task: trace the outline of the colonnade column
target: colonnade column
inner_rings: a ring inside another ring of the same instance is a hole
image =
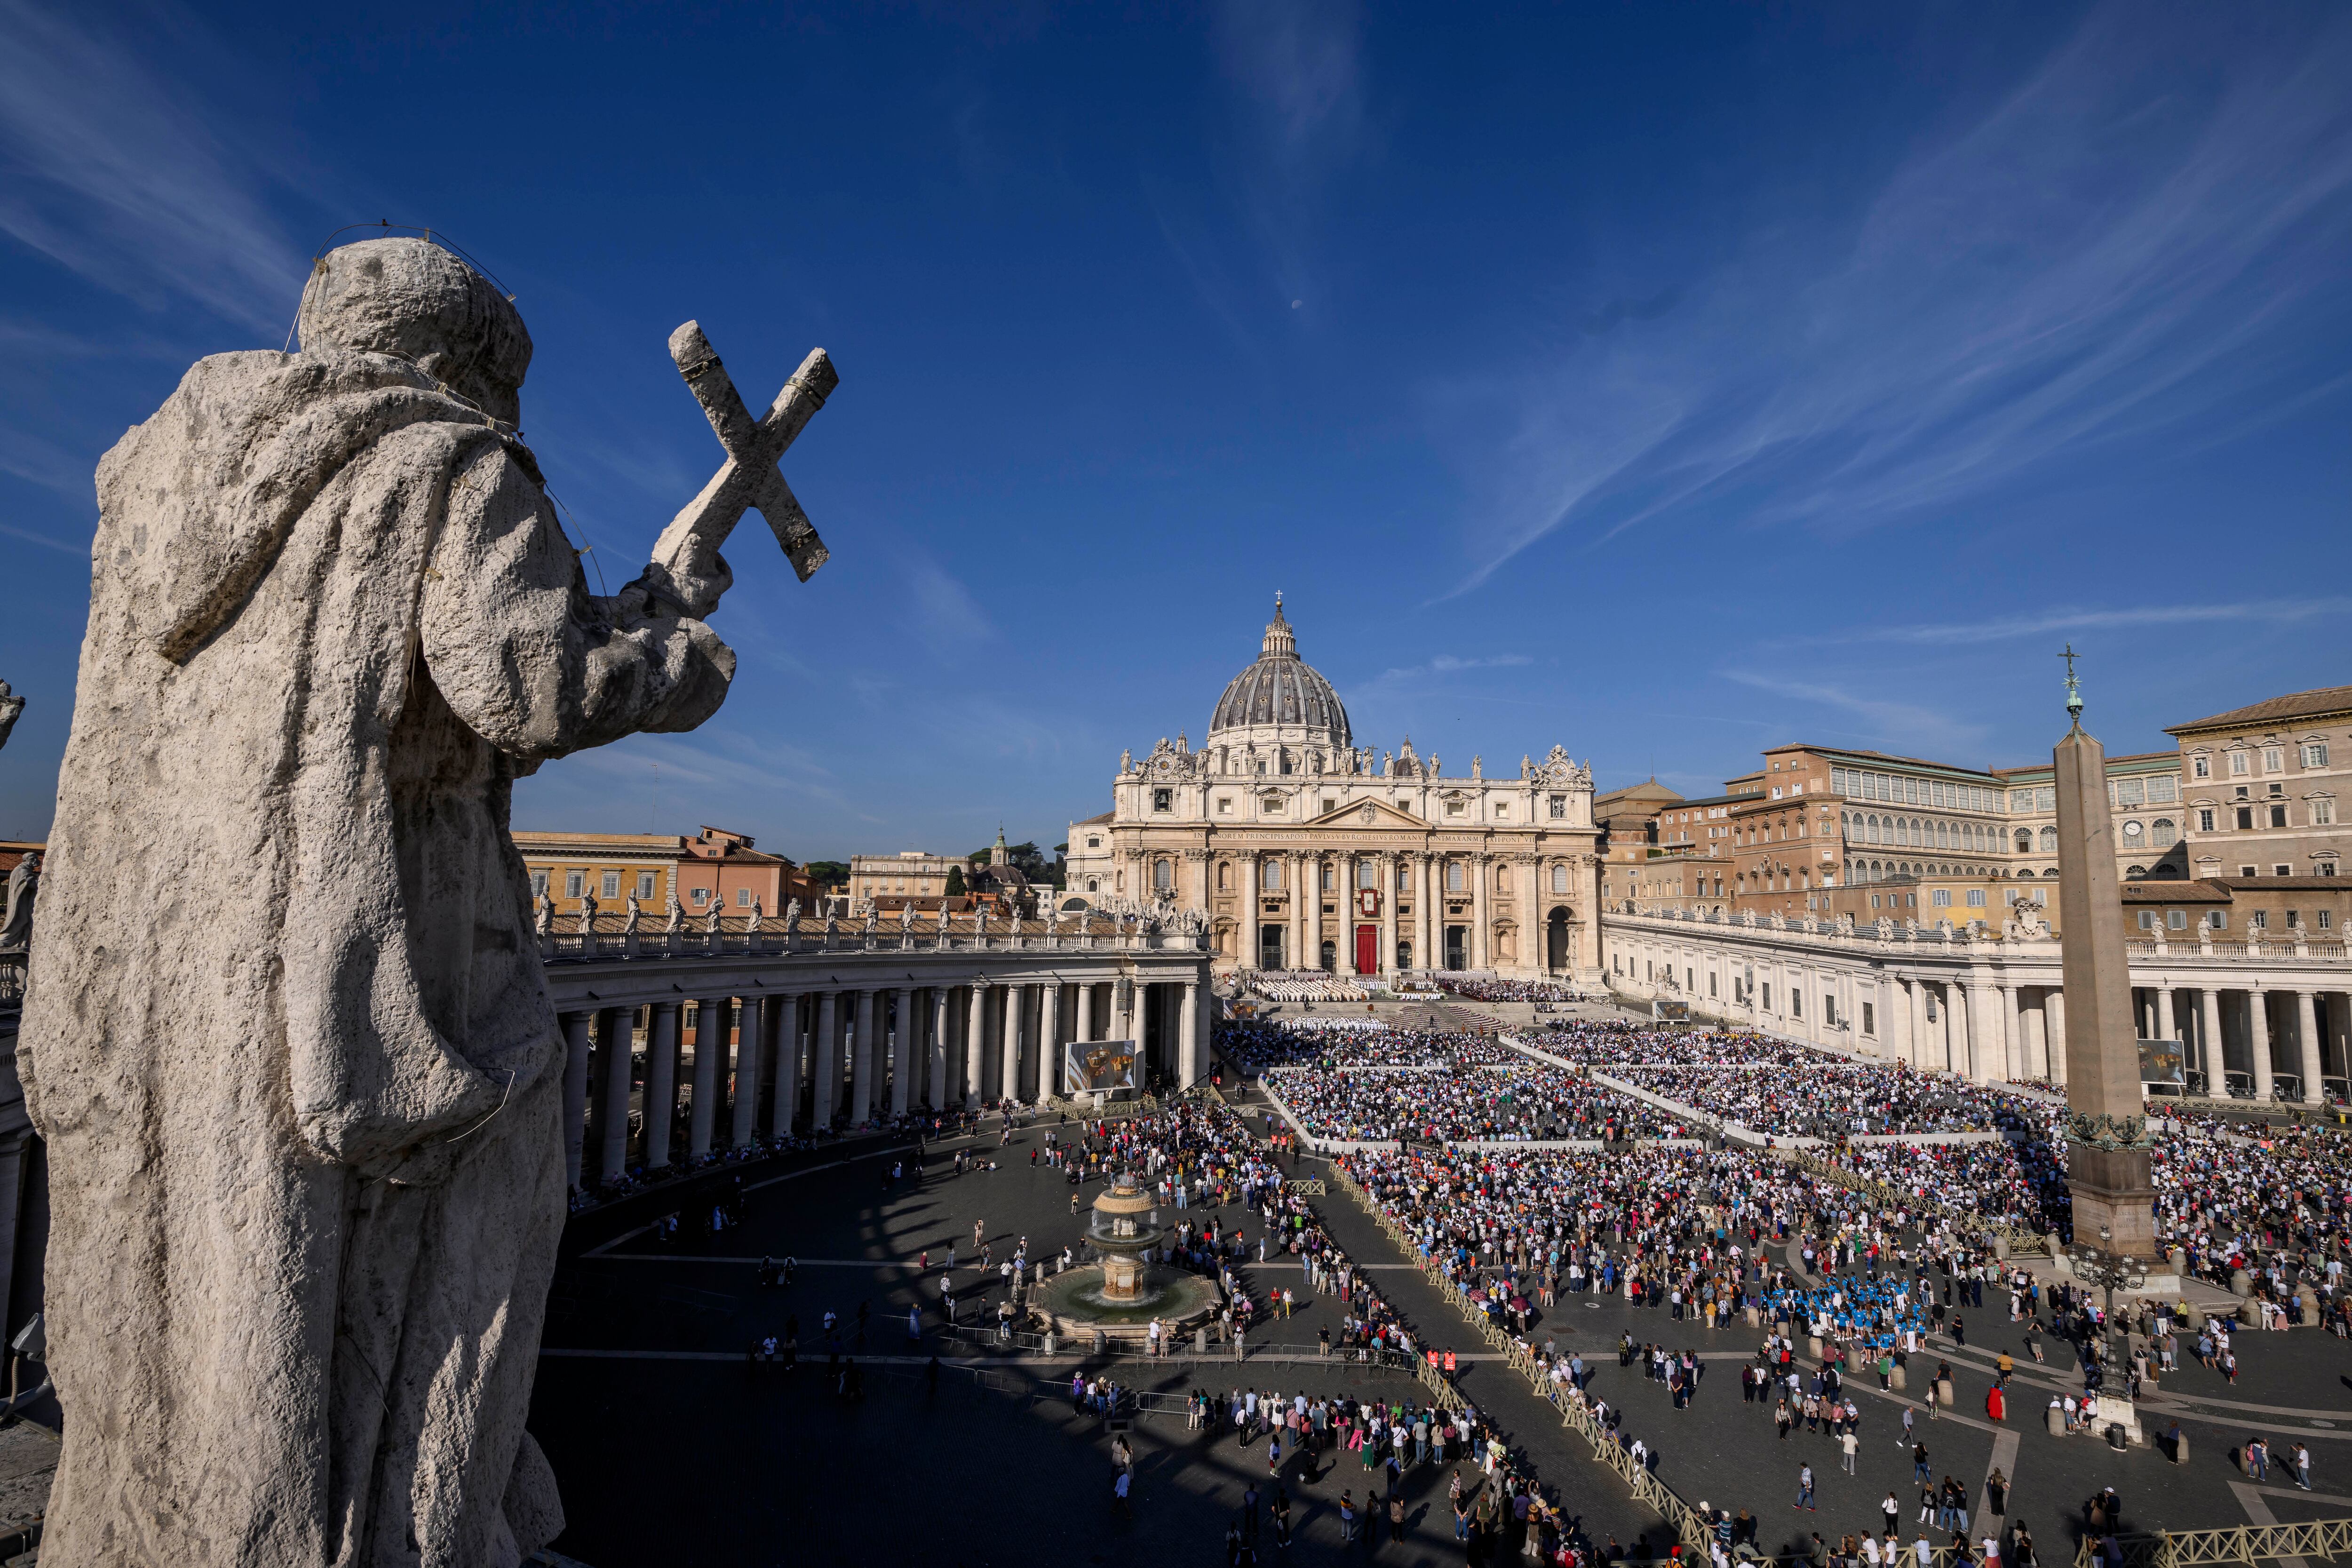
[[[1198,983],[1187,981],[1182,988],[1179,1083],[1181,1088],[1189,1088],[1199,1080],[1201,1074],[1202,1040]]]
[[[566,1049],[563,1086],[564,1132],[567,1180],[570,1188],[578,1189],[581,1184],[591,1047],[592,1012],[566,1013],[562,1020]]]
[[[2179,1038],[2176,1022],[2174,994],[2168,984],[2158,988],[2157,995],[2157,1038],[2170,1040]]]
[[[2044,994],[2045,1032],[2048,1043],[2050,1081],[2056,1086],[2063,1086],[2067,1080],[2065,1016],[2065,996],[2062,986],[2048,989]]]
[[[790,1135],[795,1120],[802,1079],[801,1048],[802,1023],[805,1014],[803,996],[797,994],[786,994],[771,999],[770,1005],[776,1016],[772,1031],[775,1039],[769,1131],[771,1137],[780,1139]]]
[[[2315,1005],[2315,993],[2310,989],[2298,989],[2295,993],[2297,1000],[2297,1037],[2302,1080],[2301,1098],[2305,1104],[2318,1104],[2322,1100],[2321,1086],[2324,1069]]]
[[[819,993],[810,1046],[813,1089],[812,1131],[827,1129],[832,1125],[839,1082],[841,1063],[837,1038],[838,993],[830,989]]]
[[[648,1169],[658,1169],[669,1163],[669,1147],[677,1100],[677,1071],[680,1037],[679,1025],[682,1004],[676,1002],[655,1003],[650,1022],[646,1085],[644,1100],[644,1162]]]
[[[1000,1055],[1001,1100],[1009,1102],[1018,1100],[1022,1049],[1024,984],[1009,984],[1004,986],[1002,1042]]]
[[[1049,1093],[1058,1089],[1061,1083],[1063,1051],[1063,983],[1056,978],[1045,986],[1044,994],[1045,1010],[1041,1023],[1037,1099],[1041,1103]]]
[[[912,992],[902,988],[891,988],[884,991],[877,1011],[896,1020],[887,1030],[889,1042],[889,1079],[888,1110],[893,1117],[906,1115],[909,1106],[910,1079],[915,1067],[913,1027]]]
[[[2246,992],[2254,1100],[2264,1105],[2273,1100],[2274,1072],[2272,1058],[2270,1020],[2268,1015],[2266,993],[2250,987]]]
[[[929,1015],[924,1104],[933,1110],[942,1109],[947,1105],[948,1036],[950,1027],[949,988],[936,985],[929,988],[927,1009]]]
[[[970,984],[965,1037],[965,1100],[968,1107],[976,1107],[981,1103],[984,1081],[984,1047],[986,1026],[985,1009],[987,981],[982,976]]]
[[[2044,1004],[2046,996],[2037,995],[2029,1001],[2026,988],[2020,987],[2019,995],[2021,1016],[2021,1053],[2023,1058],[2024,1078],[2047,1080],[2049,1075],[2049,1050]]]
[[[2200,991],[2200,1065],[2208,1079],[2208,1097],[2212,1098],[2231,1098],[2226,1066],[2226,1045],[2221,1021],[2219,991],[2210,987]]]
[[[1076,986],[1075,1007],[1072,1039],[1078,1042],[1088,1042],[1096,1037],[1093,1031],[1095,984],[1091,982],[1081,982]]]
[[[628,1139],[628,1115],[635,1008],[604,1008],[599,1015],[604,1065],[598,1110],[601,1142],[599,1176],[608,1182],[625,1173]]]
[[[730,1147],[740,1147],[750,1143],[754,1134],[769,1005],[765,998],[744,997],[738,1006],[737,1020],[740,1039],[735,1053],[735,1076],[730,1131]]]
[[[1910,1013],[1912,1027],[1912,1066],[1920,1068],[1927,1068],[1929,1046],[1927,1014],[1927,984],[1923,978],[1914,978],[1910,983],[1911,992]]]
[[[728,1003],[723,996],[701,999],[698,1005],[689,1115],[688,1158],[697,1160],[710,1151],[716,1110],[720,1093],[719,1072],[727,1050]]]
[[[849,1119],[853,1125],[870,1122],[876,1100],[875,1076],[881,1056],[876,1051],[879,990],[875,988],[864,988],[857,993],[853,1048],[852,1096]]]

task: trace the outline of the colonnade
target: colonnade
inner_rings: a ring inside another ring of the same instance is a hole
[[[959,984],[761,985],[751,996],[716,994],[643,1004],[562,1010],[567,1177],[574,1188],[631,1171],[697,1163],[714,1153],[817,1128],[868,1125],[919,1110],[940,1110],[999,1101],[1035,1102],[1058,1090],[1065,1043],[1130,1038],[1154,1051],[1159,1071],[1186,1087],[1199,1079],[1210,1019],[1199,978],[1155,983],[1126,976],[1076,982],[979,975]]]
[[[1790,1035],[1827,1048],[1956,1073],[1977,1082],[2065,1079],[2065,1005],[2056,942],[2044,939],[1948,940],[1939,935],[1882,941],[1866,934],[1612,915],[1604,919],[1605,968],[1611,984],[1639,997],[1663,995],[1687,1002],[1697,1016]],[[2141,1039],[2181,1041],[2188,1069],[2203,1074],[2210,1096],[2272,1100],[2284,1086],[2302,1103],[2321,1103],[2327,1079],[2352,1077],[2352,999],[2339,963],[2286,958],[2183,957],[2173,953],[2163,963],[2133,963],[2135,1016]]]

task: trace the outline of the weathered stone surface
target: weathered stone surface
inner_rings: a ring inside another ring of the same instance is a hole
[[[377,240],[331,253],[305,292],[301,351],[208,357],[101,462],[91,609],[32,962],[20,1056],[28,1105],[51,1157],[50,1363],[68,1424],[43,1555],[86,1564],[512,1565],[561,1525],[551,1474],[522,1427],[565,1195],[558,1105],[562,1057],[531,930],[527,878],[507,834],[511,782],[550,759],[639,730],[688,730],[719,706],[734,658],[703,624],[592,596],[511,424],[530,342],[509,302],[453,257],[421,241]]]
[[[15,723],[26,707],[26,700],[14,694],[6,680],[0,680],[0,747],[5,747]]]

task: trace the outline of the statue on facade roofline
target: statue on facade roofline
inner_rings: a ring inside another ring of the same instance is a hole
[[[762,929],[763,912],[762,900],[759,896],[755,896],[752,901],[746,927],[747,931],[756,932]]]
[[[556,907],[551,895],[542,890],[535,909],[535,931],[540,937],[544,938],[551,933]]]
[[[638,931],[640,922],[640,906],[638,899],[632,893],[625,898],[624,929],[625,934],[634,934]]]
[[[583,888],[581,903],[578,931],[584,935],[594,931],[594,921],[599,909],[594,896]]]
[[[683,921],[683,910],[677,895],[676,888],[672,887],[667,892],[666,901],[666,931],[675,933],[681,929]]]
[[[802,911],[802,905],[796,897],[788,900],[782,923],[788,932],[796,932]]]

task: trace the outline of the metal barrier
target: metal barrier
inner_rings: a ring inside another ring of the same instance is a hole
[[[2252,1525],[2116,1536],[2125,1568],[2203,1568],[2207,1565],[2249,1564],[2264,1560],[2339,1556],[2352,1551],[2352,1519],[2336,1519],[2269,1525]],[[2095,1568],[2100,1562],[2098,1537],[2086,1537],[2077,1551],[2074,1568]]]

